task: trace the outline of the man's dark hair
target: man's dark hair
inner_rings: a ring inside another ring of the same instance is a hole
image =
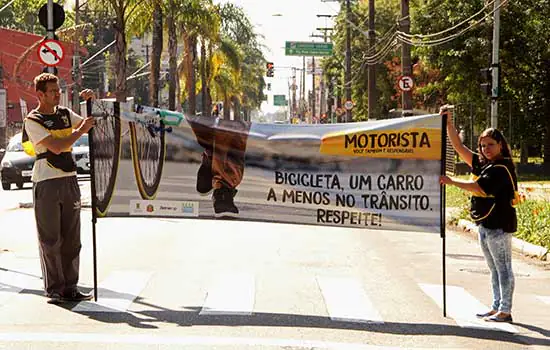
[[[50,73],[42,73],[34,78],[35,91],[39,91],[46,92],[47,90],[46,85],[51,82],[58,83],[59,80],[58,77]]]

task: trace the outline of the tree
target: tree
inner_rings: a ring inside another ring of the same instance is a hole
[[[159,89],[160,67],[163,48],[163,17],[162,0],[152,0],[153,9],[152,14],[153,19],[152,32],[152,52],[150,64],[149,87],[149,99],[152,106],[159,107]]]

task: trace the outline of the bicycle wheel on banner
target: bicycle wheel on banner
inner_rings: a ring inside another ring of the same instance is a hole
[[[93,130],[94,145],[93,150],[94,172],[96,199],[96,214],[101,217],[105,216],[108,210],[115,186],[120,159],[121,147],[121,122],[117,111],[112,106],[112,101],[110,106],[105,105],[110,102],[100,101],[96,102],[100,110],[100,114],[94,113],[95,123]]]
[[[138,189],[143,199],[151,200],[155,198],[161,179],[163,167],[165,159],[165,133],[164,124],[161,120],[160,127],[156,128],[150,125],[147,127],[141,124],[137,124],[134,122],[129,123],[130,127],[131,143],[133,166]]]

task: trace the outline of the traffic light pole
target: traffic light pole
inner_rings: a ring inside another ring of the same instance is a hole
[[[55,39],[54,25],[53,0],[48,0],[47,5],[47,38],[51,40]],[[48,66],[47,69],[48,73],[54,74],[55,70],[53,66]]]
[[[500,12],[500,0],[494,0],[494,13],[493,36],[492,59],[492,79],[491,102],[491,127],[496,128],[498,127],[498,110],[499,82],[500,69],[499,64],[499,56]]]

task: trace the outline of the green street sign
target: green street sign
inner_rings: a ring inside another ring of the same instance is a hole
[[[274,106],[287,106],[287,102],[286,97],[285,95],[274,95],[273,98],[274,102]]]
[[[305,42],[291,42],[287,41],[285,45],[285,55],[290,56],[331,56],[333,49],[333,43]]]

